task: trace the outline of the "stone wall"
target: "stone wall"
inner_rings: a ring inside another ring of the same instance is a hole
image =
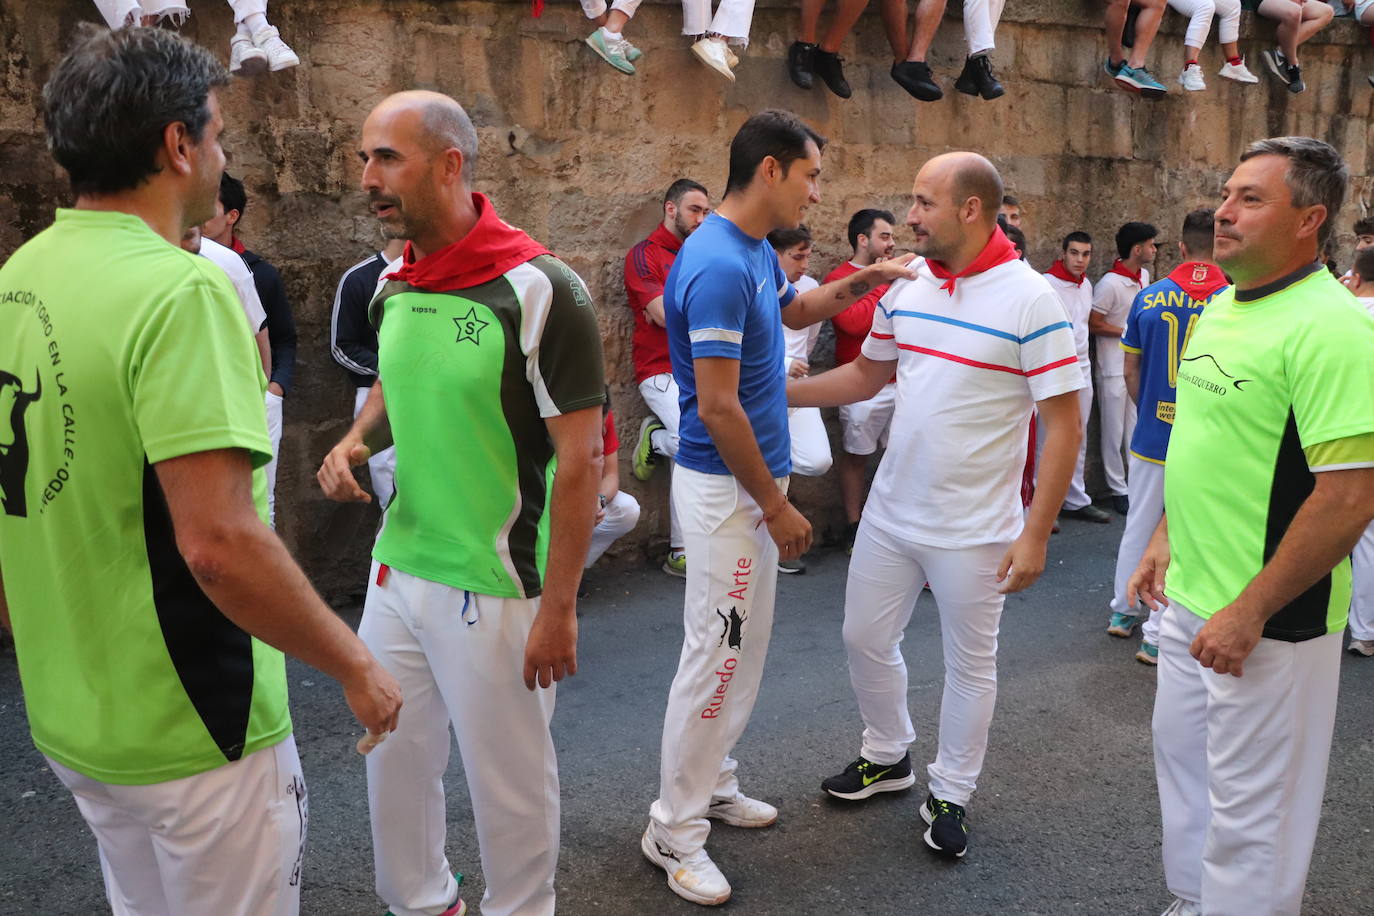
[[[1079,0],[1025,0],[1008,4],[995,59],[1008,95],[990,103],[951,92],[962,49],[957,9],[951,9],[931,58],[950,95],[932,106],[914,103],[886,76],[889,62],[876,9],[866,14],[843,51],[856,97],[845,103],[820,89],[803,93],[788,82],[782,61],[796,28],[795,3],[759,0],[750,47],[731,86],[703,69],[685,49],[677,4],[646,2],[630,29],[646,55],[635,78],[614,73],[580,42],[590,29],[578,6],[559,1],[534,20],[526,3],[399,0],[282,0],[271,15],[303,60],[300,68],[238,83],[224,96],[231,170],[246,179],[251,196],[242,236],[282,268],[301,336],[295,387],[287,401],[277,509],[282,533],[327,596],[342,601],[359,592],[376,509],[327,503],[314,485],[313,470],[351,417],[352,391],[329,355],[329,317],[335,283],[342,270],[371,252],[379,239],[358,192],[358,129],[368,109],[388,92],[411,87],[438,88],[465,103],[481,133],[479,183],[506,216],[558,252],[584,277],[599,302],[612,393],[625,438],[630,441],[644,411],[632,379],[629,316],[621,284],[622,255],[658,221],[660,192],[675,176],[693,176],[718,193],[723,186],[728,138],[749,113],[771,106],[791,107],[829,137],[822,201],[810,217],[819,241],[813,272],[822,274],[849,254],[842,238],[847,215],[860,206],[883,205],[901,214],[915,169],[932,154],[955,148],[974,148],[992,157],[1025,207],[1034,264],[1046,267],[1062,234],[1083,227],[1099,240],[1092,275],[1107,269],[1114,227],[1129,218],[1156,222],[1171,243],[1184,211],[1211,201],[1245,143],[1261,136],[1298,132],[1324,138],[1343,150],[1357,178],[1351,204],[1339,218],[1341,252],[1349,246],[1351,221],[1369,210],[1374,190],[1371,90],[1363,76],[1374,69],[1367,33],[1342,20],[1303,50],[1309,92],[1293,97],[1265,75],[1258,86],[1238,86],[1213,76],[1221,61],[1214,44],[1204,50],[1210,90],[1149,103],[1114,90],[1101,74],[1100,4]],[[77,21],[96,18],[89,0],[0,0],[0,257],[47,224],[67,191],[44,149],[38,92]],[[666,486],[661,478],[642,486],[629,474],[628,444],[621,453],[622,480],[646,507],[641,526],[604,563],[643,557],[666,541]],[[191,0],[194,16],[184,31],[227,57],[229,7],[218,0]],[[798,482],[798,498],[821,530],[839,519],[833,478]],[[1156,44],[1155,69],[1171,86],[1182,61],[1182,19],[1171,13]],[[1246,16],[1242,45],[1256,73],[1274,28]],[[1172,267],[1175,250],[1164,245],[1156,272]]]

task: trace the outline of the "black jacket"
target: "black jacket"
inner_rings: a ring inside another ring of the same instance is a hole
[[[297,330],[281,276],[275,267],[251,250],[245,250],[241,256],[253,275],[255,286],[266,314],[272,365],[271,381],[280,385],[284,393],[289,392],[295,365],[297,348]]]

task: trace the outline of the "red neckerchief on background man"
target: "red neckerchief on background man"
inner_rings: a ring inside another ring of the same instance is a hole
[[[1062,260],[1058,258],[1052,265],[1048,272],[1050,275],[1067,282],[1077,285],[1081,285],[1085,279],[1085,275],[1075,276],[1067,270]]]
[[[927,258],[926,262],[935,277],[947,281],[939,287],[953,295],[957,279],[973,276],[1010,261],[1018,260],[1015,247],[999,226],[996,226],[983,250],[967,267],[955,274],[950,272],[942,262]]]
[[[1193,301],[1205,302],[1217,291],[1229,285],[1225,275],[1217,266],[1203,262],[1184,262],[1168,275],[1168,279],[1178,284]]]
[[[231,237],[231,243],[230,248],[235,252],[241,255],[245,253],[246,248],[238,237],[236,235]]]
[[[1139,269],[1133,272],[1126,268],[1121,259],[1117,258],[1114,262],[1109,272],[1117,274],[1132,280],[1139,286],[1141,286],[1142,273]]]
[[[444,292],[476,286],[490,281],[519,265],[549,252],[524,232],[502,221],[485,195],[473,192],[472,199],[479,218],[467,235],[453,243],[416,261],[411,243],[406,244],[400,269],[385,276],[389,280],[400,280],[418,289],[433,292]]]

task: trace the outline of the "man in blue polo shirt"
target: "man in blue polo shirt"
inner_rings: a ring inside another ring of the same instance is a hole
[[[799,296],[784,276],[766,236],[772,230],[798,226],[808,205],[818,202],[822,138],[788,111],[767,110],[748,119],[732,141],[727,189],[721,207],[684,242],[663,292],[673,376],[680,387],[681,427],[672,491],[691,564],[687,567],[682,655],[668,700],[662,744],[661,787],[640,846],[648,859],[665,870],[670,888],[686,900],[713,906],[729,899],[731,887],[704,849],[710,817],[738,827],[763,827],[775,822],[776,808],[741,794],[730,752],[747,724],[758,689],[771,628],[778,560],[797,559],[811,544],[811,525],[785,498],[791,465],[781,323],[800,328],[828,318],[877,286],[912,274],[905,268],[912,256],[881,263]]]
[[[1108,634],[1129,639],[1137,624],[1141,624],[1142,642],[1134,658],[1147,665],[1158,664],[1159,612],[1150,612],[1142,624],[1140,607],[1127,597],[1127,586],[1164,511],[1164,464],[1174,417],[1177,374],[1181,356],[1206,303],[1229,285],[1223,272],[1213,262],[1213,209],[1198,209],[1186,215],[1179,244],[1182,262],[1171,274],[1141,291],[1135,298],[1120,345],[1124,352],[1124,376],[1128,392],[1137,408],[1137,422],[1130,444],[1129,467],[1132,495],[1118,554]]]

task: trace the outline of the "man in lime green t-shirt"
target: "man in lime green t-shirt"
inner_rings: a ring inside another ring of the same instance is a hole
[[[1349,172],[1333,147],[1311,138],[1285,137],[1252,143],[1226,185],[1215,218],[1215,256],[1236,283],[1209,303],[1180,360],[1175,419],[1165,467],[1165,516],[1128,588],[1153,608],[1164,602],[1153,734],[1162,814],[1164,871],[1177,916],[1285,916],[1299,913],[1318,823],[1334,721],[1342,634],[1351,594],[1349,553],[1374,515],[1374,321],[1317,260],[1345,194]]]
[[[69,174],[77,202],[0,266],[0,618],[12,629],[32,739],[76,801],[98,841],[110,904],[114,912],[291,916],[297,912],[307,806],[288,710],[283,649],[342,680],[350,705],[369,729],[387,730],[396,722],[400,689],[342,622],[322,603],[261,517],[266,501],[254,501],[254,479],[270,456],[262,399],[265,382],[241,309],[222,270],[176,247],[185,229],[210,216],[224,158],[219,139],[223,126],[215,91],[228,77],[211,54],[164,30],[82,31],[44,89],[45,122],[54,156]]]
[[[480,910],[486,916],[553,916],[559,840],[559,777],[550,729],[556,682],[576,672],[576,594],[591,537],[602,466],[602,406],[605,400],[600,331],[589,293],[575,273],[522,231],[502,222],[490,200],[471,189],[478,137],[467,115],[454,99],[434,92],[402,92],[374,108],[362,127],[363,188],[387,235],[409,239],[402,257],[384,270],[369,315],[378,332],[378,378],[351,430],[327,455],[318,475],[324,493],[338,500],[367,500],[350,469],[395,442],[395,492],[384,512],[359,633],[411,698],[396,735],[368,756],[367,769],[377,889],[396,916],[460,916],[466,910],[446,858],[444,774],[449,762],[451,724],[463,758],[486,887]]]

